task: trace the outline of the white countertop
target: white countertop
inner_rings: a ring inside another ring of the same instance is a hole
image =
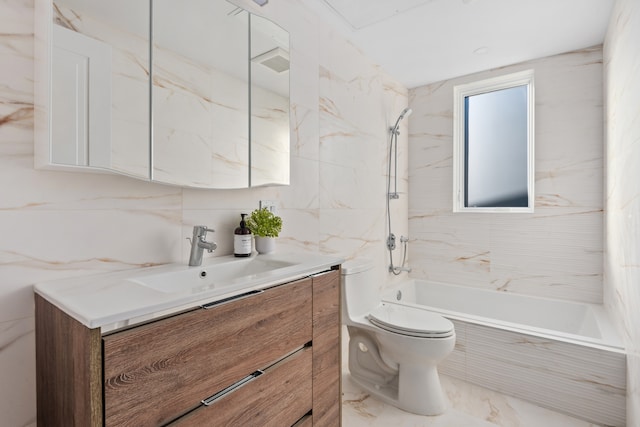
[[[163,266],[120,271],[102,274],[76,277],[35,284],[35,292],[89,328],[101,328],[103,333],[112,330],[229,297],[249,291],[266,288],[284,281],[299,279],[342,263],[344,259],[339,257],[306,253],[284,254],[253,255],[265,260],[284,260],[292,264],[271,271],[248,275],[240,280],[226,280],[223,286],[213,285],[187,288],[174,292],[156,290],[142,284],[145,278],[165,273],[184,272],[192,276],[223,263],[240,262],[248,259],[226,256],[209,258],[200,266],[191,267],[181,264],[171,264]],[[207,280],[215,280],[215,274],[211,273]]]

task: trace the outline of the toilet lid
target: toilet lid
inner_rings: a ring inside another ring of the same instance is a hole
[[[452,322],[440,315],[416,308],[393,304],[387,304],[383,303],[369,314],[368,318],[371,323],[383,329],[393,332],[406,335],[425,338],[445,338],[454,334],[454,326]]]

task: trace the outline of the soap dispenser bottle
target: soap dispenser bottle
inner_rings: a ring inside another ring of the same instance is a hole
[[[237,257],[247,257],[251,255],[252,251],[252,234],[249,228],[246,227],[245,217],[248,215],[243,213],[241,216],[241,221],[239,227],[236,228],[234,232],[234,255]]]

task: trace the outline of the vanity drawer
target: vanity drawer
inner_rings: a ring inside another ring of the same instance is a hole
[[[310,415],[307,415],[301,419],[295,424],[291,427],[312,427],[313,425],[313,417],[310,413]]]
[[[199,309],[103,337],[104,371],[104,405],[106,425],[162,425],[199,406],[200,401],[211,395],[212,391],[222,390],[257,370],[265,367],[312,340],[312,297],[311,278],[268,289],[262,293],[235,300],[207,309]]]
[[[266,427],[271,426],[276,427],[291,426],[307,414],[312,408],[312,348],[305,348],[265,370],[263,374],[253,380],[221,397],[209,406],[203,406],[169,425],[175,427],[255,426]]]

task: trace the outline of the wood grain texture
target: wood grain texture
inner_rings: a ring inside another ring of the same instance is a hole
[[[263,369],[286,354],[312,340],[312,300],[311,279],[303,279],[292,283],[268,289],[264,293],[224,304],[208,310],[199,309],[104,337],[105,419],[107,425],[162,425],[197,407],[200,401],[234,383],[258,369]]]
[[[311,348],[305,348],[292,355],[268,369],[256,379],[224,397],[210,406],[203,406],[171,424],[172,427],[233,426],[245,426],[276,427],[291,426],[312,409],[312,352]]]
[[[341,363],[341,337],[340,300],[340,274],[339,269],[313,277],[313,400],[313,426],[341,426],[341,385],[340,381]]]
[[[101,340],[99,329],[89,329],[57,308],[39,295],[35,294],[36,340],[36,378],[37,400],[37,425],[51,427],[88,426],[102,426],[103,419],[102,396],[102,373]]]
[[[291,427],[312,427],[313,425],[313,416],[311,415],[307,415],[301,419],[295,424]]]

